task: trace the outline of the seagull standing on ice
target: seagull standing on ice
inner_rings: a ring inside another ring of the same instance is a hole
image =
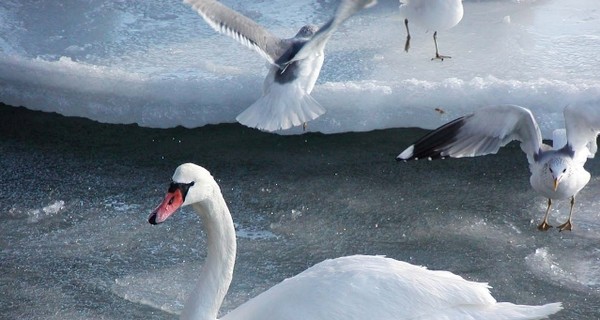
[[[396,160],[405,160],[418,158],[469,157],[497,153],[498,149],[513,140],[520,141],[521,149],[526,153],[531,173],[530,182],[534,190],[548,198],[547,208],[543,221],[537,228],[543,232],[552,227],[547,221],[552,201],[571,198],[569,219],[559,226],[559,231],[572,230],[572,214],[576,194],[584,188],[590,179],[590,173],[583,168],[587,158],[593,158],[597,150],[596,138],[600,131],[600,106],[592,103],[568,105],[564,110],[565,125],[566,129],[555,130],[553,134],[553,148],[543,143],[539,127],[530,110],[514,105],[505,105],[482,108],[471,114],[452,121],[429,133],[398,155]]]
[[[301,125],[322,115],[326,111],[310,94],[319,75],[324,59],[324,47],[334,31],[346,20],[361,9],[374,5],[377,0],[341,0],[333,17],[320,28],[313,25],[306,25],[291,39],[280,39],[261,26],[250,19],[214,0],[183,0],[193,7],[206,22],[215,30],[233,38],[242,44],[256,51],[268,61],[271,66],[263,85],[262,97],[235,118],[244,125],[267,131],[282,130]]]
[[[400,0],[400,15],[405,18],[404,22],[406,27],[407,35],[405,46],[405,51],[408,52],[411,38],[408,25],[409,20],[424,28],[434,31],[433,38],[436,51],[436,56],[430,60],[438,59],[443,61],[446,58],[452,58],[449,56],[440,55],[437,42],[437,31],[449,29],[453,27],[459,23],[463,16],[463,9],[462,0]]]

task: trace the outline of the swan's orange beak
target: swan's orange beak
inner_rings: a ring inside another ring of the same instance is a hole
[[[163,222],[175,212],[179,208],[180,208],[184,201],[184,198],[181,190],[178,188],[174,190],[169,192],[168,192],[165,198],[161,204],[153,211],[149,217],[149,223],[154,224],[158,224]]]
[[[557,189],[559,184],[559,179],[555,178],[553,183],[554,191],[556,192]]]

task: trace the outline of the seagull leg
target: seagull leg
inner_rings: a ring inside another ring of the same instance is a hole
[[[411,38],[408,25],[408,19],[404,19],[406,20],[404,21],[407,33],[407,36],[404,49],[406,53],[408,51],[410,47],[410,40]]]
[[[430,60],[433,60],[438,59],[442,61],[446,58],[452,58],[449,56],[440,55],[438,50],[437,37],[437,31],[435,31],[433,35],[434,42],[436,51],[436,56]]]
[[[552,228],[552,226],[548,224],[548,220],[547,222],[548,217],[552,202],[550,198],[548,200],[548,204],[546,212],[544,218],[543,222],[539,225],[538,226],[538,230],[542,231],[546,231],[550,228]]]
[[[571,231],[572,227],[571,219],[573,210],[574,202],[575,204],[574,195],[571,200],[570,213],[567,221],[564,223],[558,226],[559,230],[559,231],[563,231],[568,230],[566,231]]]

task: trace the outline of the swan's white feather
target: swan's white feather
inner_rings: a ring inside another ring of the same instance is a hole
[[[488,284],[468,281],[459,276],[447,271],[433,271],[422,267],[380,256],[355,255],[323,261],[292,278],[287,279],[227,314],[222,320],[244,319],[251,320],[272,320],[279,319],[296,320],[319,319],[371,319],[386,320],[409,319],[541,319],[562,309],[559,303],[537,307],[516,305],[509,303],[498,304],[491,295]]]
[[[493,305],[496,301],[489,293],[487,284],[466,281],[458,276],[446,271],[432,271],[400,261],[379,256],[370,256],[356,255],[324,261],[291,278],[280,283],[229,313],[223,320],[234,319],[289,319],[404,319],[408,316],[415,317],[442,313],[451,306],[472,305]]]

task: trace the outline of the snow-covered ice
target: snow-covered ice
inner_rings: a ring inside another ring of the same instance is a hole
[[[325,63],[313,95],[328,110],[327,114],[310,123],[308,130],[329,133],[403,127],[433,128],[446,121],[485,105],[500,103],[520,104],[537,114],[545,136],[562,122],[560,115],[565,104],[582,99],[597,99],[600,95],[599,67],[600,17],[595,0],[481,1],[465,1],[465,17],[456,27],[440,35],[441,50],[454,57],[441,62],[429,60],[433,52],[431,33],[414,26],[411,52],[404,53],[404,26],[398,14],[398,1],[383,0],[375,7],[361,12],[342,26],[326,49]],[[225,36],[216,33],[192,10],[182,3],[164,0],[141,2],[111,1],[55,1],[27,2],[7,0],[0,7],[0,102],[112,123],[136,123],[142,126],[164,128],[177,126],[198,127],[207,124],[234,122],[237,115],[258,98],[266,71],[262,57]],[[225,3],[256,20],[280,36],[291,36],[304,23],[324,23],[335,7],[335,1],[324,2],[284,0],[267,4],[230,0]],[[303,129],[295,128],[285,133],[301,133]]]

